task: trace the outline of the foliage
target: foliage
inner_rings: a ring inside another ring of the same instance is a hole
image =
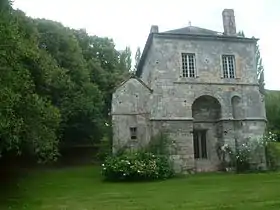
[[[110,138],[107,136],[103,136],[103,137],[100,142],[97,146],[98,150],[97,155],[97,159],[102,161],[106,161],[105,160],[108,156],[112,155],[112,151],[111,150],[112,146]]]
[[[169,156],[170,152],[169,149],[170,141],[169,136],[162,132],[160,132],[152,138],[148,145],[145,145],[136,152],[132,150],[128,145],[126,145],[118,150],[116,154],[112,156],[107,156],[103,165],[103,174],[105,178],[109,180],[120,181],[130,181],[151,180],[162,179],[171,177],[174,174],[172,164],[169,160]]]
[[[12,151],[20,154],[24,152],[35,155],[43,162],[56,159],[58,152],[57,148],[58,140],[56,134],[60,121],[60,113],[58,109],[50,103],[47,97],[42,96],[36,92],[36,82],[33,77],[30,68],[30,62],[38,59],[38,50],[35,44],[36,37],[29,34],[34,32],[30,26],[30,21],[21,12],[12,10],[9,2],[4,3],[2,0],[0,10],[0,67],[1,65],[0,74],[1,81],[0,84],[0,99],[1,97],[0,112],[1,119],[0,126],[0,155],[5,152]]]
[[[171,168],[167,157],[160,155],[155,155],[151,153],[143,152],[132,152],[130,153],[125,153],[119,156],[115,156],[109,157],[105,160],[104,164],[102,165],[103,169],[102,171],[104,176],[106,180],[121,181],[131,181],[150,180],[165,179],[170,177],[174,174]]]
[[[0,85],[0,115],[1,119],[0,126],[0,155],[7,151],[12,151],[18,154],[29,153],[36,156],[42,161],[55,160],[58,154],[59,146],[66,146],[98,143],[103,136],[109,135],[104,125],[109,119],[112,89],[128,74],[131,67],[131,53],[128,47],[121,53],[115,49],[114,43],[111,39],[88,35],[85,31],[70,29],[57,22],[43,19],[32,19],[19,10],[14,10],[11,6],[11,1],[3,0],[0,4]]]
[[[261,56],[260,53],[259,45],[257,43],[256,48],[256,62],[257,72],[259,87],[260,92],[264,95],[265,95],[265,88],[264,73],[264,69]]]
[[[279,154],[276,154],[274,149],[272,146],[276,140],[276,135],[270,132],[269,132],[261,138],[257,139],[252,138],[248,138],[245,142],[239,145],[236,145],[236,148],[233,148],[227,144],[223,145],[220,149],[222,153],[223,158],[222,159],[223,164],[222,164],[225,168],[230,167],[234,167],[237,173],[251,171],[255,171],[264,170],[258,165],[261,163],[265,163],[265,157],[269,157],[267,161],[271,163],[267,165],[275,166],[275,160],[279,157],[275,157]]]
[[[136,71],[138,67],[139,61],[140,63],[141,56],[141,52],[140,47],[138,47],[135,55],[135,64],[134,71]]]
[[[267,146],[266,151],[267,157],[266,155],[267,160],[267,164],[270,170],[278,170],[280,166],[280,150],[279,143],[277,142],[270,142]]]
[[[159,155],[169,155],[170,151],[169,151],[171,140],[168,135],[163,132],[159,132],[158,134],[152,137],[148,144],[149,145],[144,146],[143,150],[147,152],[148,152]]]
[[[280,144],[279,142],[271,141],[267,143],[266,150],[266,157],[267,165],[270,170],[279,170],[280,168]]]
[[[267,127],[269,131],[271,131],[277,135],[277,138],[279,142],[280,140],[280,105],[279,107],[280,99],[280,92],[278,91],[267,91],[265,98],[266,113],[268,121]]]

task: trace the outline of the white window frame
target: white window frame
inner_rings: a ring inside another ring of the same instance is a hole
[[[236,77],[236,68],[235,59],[235,55],[229,54],[224,54],[221,56],[221,60],[222,74],[222,78],[229,79],[235,79]],[[229,77],[231,76],[229,63],[230,59],[229,61],[230,57],[232,59],[231,62],[232,60],[233,73],[233,77]],[[224,57],[226,60],[226,69],[224,69]]]
[[[182,52],[181,55],[181,74],[183,78],[196,78],[197,76],[196,61],[196,57],[195,53],[190,53]],[[191,75],[190,64],[189,62],[190,56],[193,56],[193,76],[189,76]],[[186,56],[186,64],[188,65],[184,65],[184,60],[183,62],[184,56]],[[186,69],[183,68],[186,67]]]

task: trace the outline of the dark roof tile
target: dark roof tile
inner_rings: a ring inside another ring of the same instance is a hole
[[[206,35],[220,35],[224,34],[216,31],[214,31],[194,26],[190,26],[182,28],[181,28],[168,31],[162,33],[179,34],[189,34]]]

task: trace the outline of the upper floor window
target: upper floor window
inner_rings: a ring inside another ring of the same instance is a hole
[[[223,72],[223,78],[235,78],[235,59],[234,55],[224,55],[222,56]]]
[[[195,54],[187,53],[182,53],[182,76],[185,77],[195,77]]]

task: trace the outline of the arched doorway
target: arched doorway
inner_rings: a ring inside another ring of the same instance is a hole
[[[213,164],[210,162],[214,159],[218,161],[216,149],[216,145],[218,141],[218,135],[217,131],[219,120],[221,117],[221,105],[219,101],[215,97],[207,95],[204,95],[199,97],[193,102],[192,107],[193,127],[193,145],[194,157],[196,161],[197,168],[203,168],[200,170],[214,170],[216,163]],[[212,160],[209,162],[210,158]]]

